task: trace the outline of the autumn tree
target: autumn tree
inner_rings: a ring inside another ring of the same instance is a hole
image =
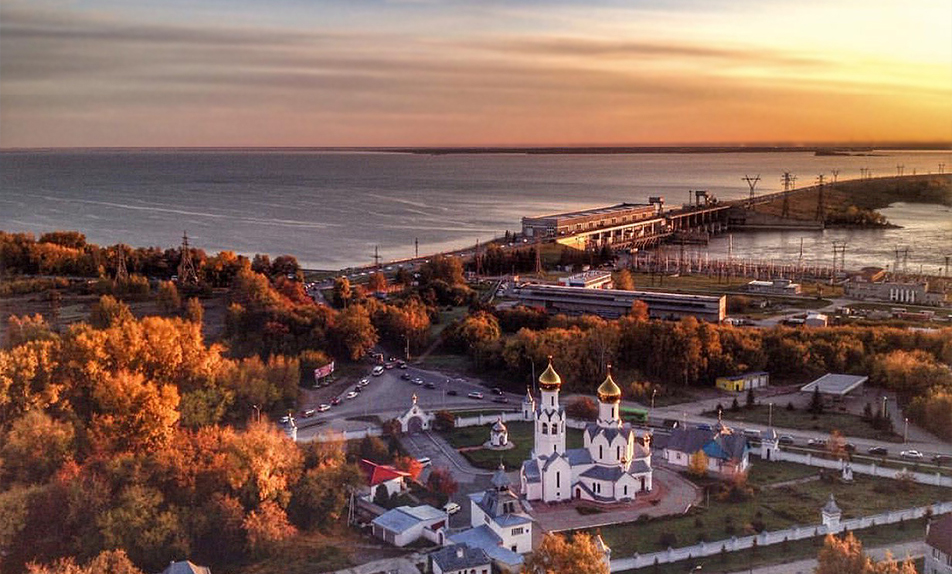
[[[132,314],[128,306],[110,295],[103,295],[97,303],[93,306],[90,317],[90,323],[95,327],[102,329],[125,322],[133,320]]]
[[[175,312],[179,310],[181,306],[181,299],[176,285],[170,281],[161,281],[158,286],[156,299],[160,307],[164,312],[169,313]]]
[[[197,297],[192,297],[188,299],[185,307],[184,318],[188,321],[201,325],[204,317],[204,309],[200,301]]]
[[[585,533],[577,532],[569,539],[559,534],[545,534],[541,543],[538,548],[528,555],[521,571],[524,574],[608,574],[609,567],[602,554],[597,548],[592,537]]]
[[[115,374],[107,376],[92,388],[93,411],[89,425],[89,432],[94,448],[103,452],[143,452],[162,448],[168,444],[180,415],[178,411],[179,397],[177,389],[171,385],[159,385],[147,380],[139,373],[121,371]]]
[[[708,469],[708,457],[703,450],[699,450],[690,456],[688,467],[688,472],[695,477],[701,477],[706,476]]]
[[[888,555],[882,562],[876,562],[866,555],[861,542],[849,531],[843,539],[830,534],[825,537],[823,547],[819,552],[815,574],[915,574],[916,570],[910,558],[899,565]]]
[[[362,306],[351,306],[340,313],[330,328],[329,336],[330,342],[340,355],[356,361],[363,357],[378,341],[378,334],[371,322],[367,312]]]
[[[598,408],[594,401],[588,397],[576,397],[567,405],[565,410],[567,415],[577,420],[588,421],[594,421],[598,415]]]
[[[84,566],[78,565],[72,557],[60,559],[49,565],[44,565],[33,563],[27,564],[27,574],[99,574],[103,573],[116,574],[143,574],[142,570],[135,566],[123,550],[107,550],[102,552]]]
[[[450,497],[458,491],[458,484],[451,471],[445,467],[434,467],[430,472],[427,478],[426,485],[428,489],[434,492]]]
[[[9,431],[0,443],[0,475],[21,483],[42,483],[49,479],[72,455],[74,448],[74,428],[69,424],[55,420],[41,410],[31,410],[15,421]]]
[[[343,308],[347,306],[353,297],[353,294],[350,282],[348,278],[344,276],[335,278],[332,293],[332,301],[335,306],[339,308]]]
[[[386,277],[382,271],[378,271],[371,274],[368,278],[367,285],[367,289],[372,292],[381,292],[386,290],[387,286],[387,281]]]
[[[635,290],[635,285],[634,280],[632,275],[628,269],[622,269],[613,273],[612,276],[614,288],[618,290]]]

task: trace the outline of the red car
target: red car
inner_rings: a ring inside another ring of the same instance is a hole
[[[336,406],[340,404],[342,402],[341,401],[340,397],[334,397],[331,402],[332,407],[333,406]]]

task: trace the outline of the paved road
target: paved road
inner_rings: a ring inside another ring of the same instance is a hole
[[[371,376],[369,365],[366,377],[369,383],[354,399],[343,398],[357,384],[349,385],[338,395],[342,402],[328,411],[305,419],[298,419],[298,440],[307,440],[330,427],[339,429],[341,420],[351,417],[377,415],[385,419],[403,414],[412,404],[412,396],[416,393],[420,407],[432,411],[445,409],[455,410],[494,407],[500,409],[517,409],[521,407],[522,396],[504,392],[509,402],[505,404],[498,404],[491,401],[497,397],[476,381],[455,378],[451,379],[438,372],[421,369],[411,366],[406,369],[389,369],[379,376]],[[424,383],[431,382],[437,386],[430,390],[423,385],[416,385],[400,378],[404,374],[422,379]],[[485,396],[482,400],[471,399],[466,396],[473,391],[482,392]],[[365,422],[354,427],[365,428],[370,425]],[[457,395],[450,395],[449,391],[455,391]]]
[[[817,559],[806,559],[793,562],[763,566],[751,569],[746,569],[735,572],[734,574],[812,574],[817,564]],[[866,553],[876,560],[883,560],[887,551],[891,551],[893,556],[898,562],[909,556],[915,559],[925,555],[925,544],[920,541],[916,541],[869,549]]]

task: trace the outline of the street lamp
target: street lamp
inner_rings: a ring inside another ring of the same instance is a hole
[[[908,424],[909,420],[907,416],[905,419],[904,417],[904,428],[903,439],[903,443],[907,443],[908,429]]]
[[[260,422],[260,407],[257,405],[252,405],[252,408],[255,412],[255,420],[256,422]]]
[[[772,409],[773,403],[771,402],[772,403],[768,403],[768,427],[772,429]]]

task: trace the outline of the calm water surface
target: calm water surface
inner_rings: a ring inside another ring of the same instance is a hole
[[[384,259],[412,256],[415,237],[422,253],[463,246],[519,229],[521,216],[619,202],[645,202],[649,195],[664,195],[669,206],[686,202],[690,189],[708,189],[723,200],[746,196],[745,174],[762,176],[757,192],[779,191],[782,171],[792,171],[801,185],[813,182],[818,174],[838,169],[840,180],[860,177],[860,168],[869,168],[873,175],[895,175],[900,163],[906,174],[936,172],[940,163],[952,170],[952,152],[879,152],[869,156],[816,156],[811,153],[564,155],[473,154],[435,156],[389,153],[333,153],[321,151],[237,150],[92,150],[84,151],[0,151],[0,230],[14,231],[80,230],[94,243],[171,246],[177,244],[186,229],[194,245],[211,252],[227,249],[242,253],[292,254],[310,268],[334,268],[371,263],[375,245]],[[770,259],[797,257],[802,236],[806,261],[830,262],[832,240],[848,240],[847,267],[892,263],[895,245],[910,246],[909,267],[938,269],[944,255],[952,253],[952,213],[946,208],[901,203],[884,211],[891,221],[905,227],[896,230],[801,232],[774,232],[733,235],[734,256]],[[727,238],[722,236],[710,245],[712,256],[727,253]]]

